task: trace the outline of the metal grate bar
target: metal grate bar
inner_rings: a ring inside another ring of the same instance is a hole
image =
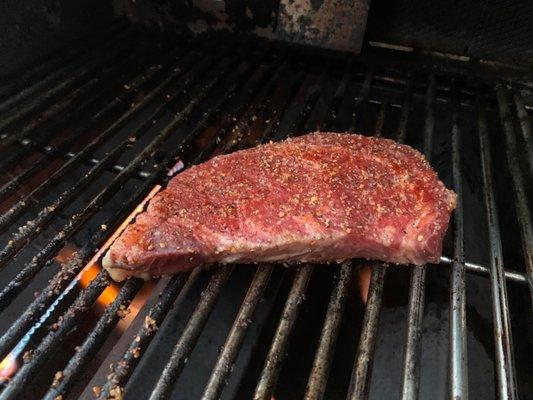
[[[322,126],[324,126],[328,129],[335,131],[336,114],[341,104],[345,97],[345,93],[352,78],[352,73],[354,61],[352,57],[347,64],[342,78],[336,90],[330,106],[326,115],[325,121],[321,125],[317,127],[317,130],[321,130]]]
[[[219,66],[216,75],[212,78],[202,87],[195,94],[183,109],[177,113],[173,121],[162,130],[130,163],[127,167],[114,177],[111,183],[96,196],[81,212],[74,214],[58,233],[50,240],[10,283],[6,287],[0,294],[0,300],[5,293],[20,291],[23,284],[27,282],[63,244],[86,220],[103,206],[108,199],[114,195],[116,190],[133,175],[138,168],[158,147],[176,128],[180,124],[185,120],[194,108],[207,94],[210,89],[221,80],[224,75],[228,72],[232,63],[228,61]],[[152,120],[148,119],[143,125],[148,124],[152,124]],[[47,208],[44,212],[50,212]]]
[[[45,145],[49,136],[13,141],[25,145],[20,154],[29,150],[43,151],[43,159],[77,160],[39,188],[43,192],[70,172],[74,166],[91,165],[89,178],[53,200],[54,210],[43,209],[32,226],[35,231],[42,228],[82,190],[90,185],[90,179],[110,169],[118,172],[108,187],[99,192],[96,199],[78,213],[68,216],[69,220],[36,256],[0,294],[0,311],[6,308],[41,267],[55,262],[50,258],[108,201],[112,199],[126,181],[140,176],[145,178],[116,215],[104,218],[107,227],[97,232],[54,277],[38,296],[0,339],[0,357],[12,348],[21,336],[37,330],[45,336],[30,360],[26,361],[0,395],[0,400],[19,397],[28,386],[24,384],[35,377],[86,314],[88,308],[111,282],[105,270],[83,291],[78,283],[79,273],[113,230],[155,183],[171,179],[163,176],[166,168],[174,164],[178,155],[180,168],[200,162],[215,154],[246,147],[256,142],[256,125],[263,126],[261,140],[283,138],[288,126],[298,134],[316,122],[311,116],[321,106],[326,122],[318,125],[328,127],[335,123],[335,113],[345,99],[347,89],[356,75],[362,90],[355,99],[354,126],[367,103],[376,77],[372,67],[364,73],[353,74],[350,63],[339,77],[329,65],[321,67],[310,90],[301,86],[311,74],[286,47],[277,55],[269,48],[263,53],[255,53],[253,58],[227,57],[224,49],[217,58],[187,57],[191,71],[186,74],[187,94],[184,100],[165,99],[165,103],[181,106],[178,115],[160,132],[154,132],[152,118],[145,120],[135,138],[150,132],[155,138],[148,146],[152,151],[163,151],[163,144],[173,132],[181,133],[179,149],[166,151],[152,173],[139,170],[151,156],[145,149],[140,149],[144,157],[138,157],[126,165],[117,164],[117,158],[127,150],[127,139],[100,158],[94,151],[108,139],[102,138],[81,156],[68,148],[97,121],[93,120],[56,146]],[[527,284],[526,274],[504,269],[501,257],[492,260],[490,268],[464,260],[462,210],[460,206],[455,212],[454,258],[441,257],[441,261],[451,266],[451,315],[450,374],[451,393],[466,394],[466,350],[464,346],[464,289],[465,271],[490,276],[495,301],[500,303],[501,335],[497,338],[512,350],[505,291],[506,280]],[[159,301],[148,312],[149,317],[114,367],[100,394],[100,399],[125,395],[124,387],[179,294],[187,278],[181,275],[171,279],[162,292]],[[232,268],[227,267],[215,271],[206,291],[202,295],[176,346],[152,397],[163,398],[170,395],[206,324]],[[263,264],[258,269],[225,342],[204,392],[204,399],[220,398],[249,328],[263,289],[267,286],[272,266]],[[49,400],[68,395],[89,363],[92,354],[98,352],[118,321],[116,311],[133,299],[142,283],[134,278],[123,285],[118,296],[84,338],[80,349],[67,364],[60,379],[55,379],[45,398]],[[255,399],[271,399],[313,269],[311,265],[297,270],[280,320],[254,394]],[[323,398],[326,388],[350,280],[350,267],[344,263],[331,292],[320,338],[306,390],[306,398]],[[367,398],[378,328],[386,266],[376,262],[373,267],[362,332],[353,370],[348,399]],[[409,304],[409,321],[404,360],[403,398],[418,397],[420,329],[424,308],[425,269],[417,279],[418,270],[413,270]],[[436,101],[452,102],[452,160],[454,187],[461,193],[461,179],[459,99],[452,84],[445,97],[435,97],[435,77],[431,75],[426,95],[426,133],[423,147],[429,158],[433,144],[434,109]],[[399,141],[406,140],[412,97],[424,98],[413,89],[422,87],[410,72],[404,83],[403,103],[369,100],[380,107],[374,135],[382,135],[389,108],[400,108]],[[129,114],[121,108],[120,125],[114,115],[116,110],[107,107],[112,124],[112,134],[117,133],[141,111],[150,106],[149,102],[168,88],[159,86],[159,92]],[[0,248],[0,264],[8,262],[37,232],[19,234],[6,255]],[[0,229],[7,228],[29,205],[21,205],[15,214],[0,215]],[[329,105],[322,105],[321,98],[330,87],[330,73],[339,83],[334,94],[328,91]],[[14,185],[32,177],[39,169],[30,167],[31,172],[23,172],[8,184]],[[490,182],[484,182],[487,211],[491,200],[495,212],[495,201]],[[168,87],[186,72],[179,70],[165,73]],[[481,143],[482,158],[490,179],[490,153],[482,153],[490,145]],[[17,186],[0,186],[0,198],[13,194]],[[271,102],[282,79],[285,86],[279,101]],[[204,99],[208,107],[206,114],[198,115],[195,111]],[[57,320],[51,332],[44,332],[43,322]],[[514,126],[507,127],[508,118],[502,117],[506,134],[514,133]],[[82,96],[79,87],[66,96]],[[276,56],[266,64],[261,64],[267,54]],[[189,277],[189,282],[202,272],[197,268]],[[498,225],[491,224],[488,214],[489,224],[499,236]],[[116,107],[126,106],[125,101],[116,103]],[[491,244],[500,239],[490,236]],[[277,127],[283,120],[283,130]],[[47,108],[40,116],[54,108]],[[218,130],[213,131],[215,120]]]
[[[109,164],[118,157],[129,146],[149,131],[157,119],[157,117],[148,118],[135,132],[133,135],[125,139],[104,156],[98,164],[92,168],[74,185],[66,190],[52,203],[41,211],[36,218],[29,221],[16,232],[8,243],[0,252],[0,266],[5,264],[29,239],[39,233],[43,226],[73,198],[79,194],[81,190],[85,187],[102,172],[106,169]],[[110,185],[109,192],[115,189],[120,183],[114,185]],[[172,97],[176,97],[178,90],[173,93]],[[82,211],[83,215],[86,212]]]
[[[16,398],[24,388],[24,383],[33,375],[38,372],[41,366],[52,354],[51,350],[57,347],[61,342],[63,337],[74,328],[80,317],[90,305],[94,303],[101,293],[109,284],[109,279],[106,272],[102,271],[89,285],[80,295],[75,302],[58,322],[56,330],[50,331],[34,351],[30,360],[23,364],[7,385],[0,395],[0,400],[6,400]]]
[[[354,107],[353,106],[352,123],[347,131],[351,132],[355,132],[355,126],[356,120],[361,109],[365,103],[370,93],[375,76],[375,69],[373,65],[370,65],[365,75],[365,78],[360,92],[356,99]]]
[[[60,373],[59,384],[52,383],[51,387],[43,399],[54,400],[59,396],[65,395],[72,387],[75,383],[75,379],[82,373],[84,365],[88,362],[105,340],[120,318],[119,313],[127,308],[134,297],[142,286],[142,281],[137,279],[133,279],[127,281],[123,286],[114,301],[108,306],[96,325],[89,335],[70,360],[65,368]]]
[[[347,398],[351,400],[367,399],[370,383],[372,368],[372,363],[377,337],[382,300],[382,296],[386,271],[386,265],[379,262],[374,262],[372,266],[372,271],[367,301],[358,348],[355,359],[350,386]]]
[[[55,103],[37,117],[25,124],[22,128],[18,128],[8,137],[12,144],[20,144],[20,138],[24,138],[39,129],[39,134],[35,136],[34,141],[42,145],[52,140],[60,128],[65,126],[65,122],[71,122],[83,117],[84,113],[98,102],[102,101],[101,96],[106,87],[116,84],[117,80],[121,79],[125,71],[134,72],[142,63],[142,48],[137,52],[133,52],[118,60],[111,61],[108,66],[104,66],[99,76],[94,77],[69,93],[63,98]],[[0,161],[0,174],[18,164],[19,160],[31,151],[32,146],[18,146],[11,151],[9,156]]]
[[[339,276],[338,276],[332,291],[319,343],[307,385],[306,392],[304,398],[309,400],[314,399],[318,400],[323,398],[330,369],[336,342],[338,335],[349,290],[352,267],[352,262],[344,262],[341,267]]]
[[[295,275],[291,289],[287,299],[267,357],[257,385],[255,389],[254,400],[269,400],[272,398],[283,360],[285,356],[294,324],[299,313],[301,305],[305,299],[306,290],[313,271],[313,265],[306,265],[300,267]]]
[[[178,342],[174,348],[170,358],[163,371],[150,398],[152,400],[158,400],[167,398],[171,392],[175,382],[182,370],[200,335],[207,320],[215,305],[223,286],[233,270],[233,266],[227,265],[218,268],[206,289],[203,293],[200,301],[194,311]]]
[[[361,334],[353,368],[351,380],[347,398],[352,400],[368,398],[368,392],[370,383],[372,368],[372,363],[379,323],[379,317],[381,309],[382,297],[387,266],[386,263],[376,262],[372,262],[372,268],[371,281],[370,281],[367,301]],[[406,127],[410,109],[412,88],[414,76],[410,71],[407,76],[404,92],[402,108],[396,141],[401,142],[405,140]],[[380,109],[374,132],[375,137],[381,137],[388,104],[387,102],[383,102]]]
[[[326,110],[325,115],[321,117],[318,121],[314,121],[309,117],[304,126],[304,132],[327,130],[331,130],[331,127],[336,118],[336,114],[341,106],[348,85],[352,77],[353,62],[351,61],[344,67],[342,78],[337,87],[333,96],[327,105],[321,104],[317,100],[313,105],[312,110],[324,108]],[[321,86],[321,90],[325,83],[325,81]]]
[[[418,398],[418,394],[420,371],[419,359],[420,355],[421,339],[421,333],[420,331],[423,319],[424,299],[425,279],[426,271],[425,266],[417,267],[412,271],[409,295],[406,343],[404,354],[403,381],[402,386],[402,400],[413,399]]]
[[[406,343],[404,351],[404,358],[402,388],[401,396],[402,400],[414,399],[418,398],[418,393],[420,373],[420,367],[419,362],[421,346],[421,327],[423,322],[425,290],[426,265],[413,268],[411,276],[408,305],[407,324]],[[427,144],[433,142],[434,124],[435,120],[434,113],[435,78],[432,74],[428,87],[427,94],[424,148],[430,152],[424,154],[427,160],[430,161],[432,150]],[[405,139],[405,129],[399,134]]]
[[[152,328],[153,325],[159,327],[172,307],[176,299],[186,282],[195,280],[201,269],[197,268],[191,274],[188,280],[186,280],[186,275],[182,274],[172,277],[161,293],[158,301],[150,310],[146,320],[154,323],[144,324],[136,335],[134,340],[130,345],[119,361],[113,364],[113,368],[109,378],[105,385],[101,390],[100,398],[107,399],[112,389],[122,386],[129,377],[140,359],[139,356],[143,354],[158,330]]]
[[[186,67],[173,72],[163,80],[137,103],[118,118],[107,128],[81,150],[73,157],[66,162],[44,182],[0,216],[0,229],[5,228],[8,224],[12,223],[17,216],[30,205],[32,198],[37,198],[54,183],[58,182],[66,173],[70,172],[72,168],[80,164],[93,153],[103,143],[126,126],[131,120],[153,100],[171,85],[175,80],[183,75],[189,66],[193,65],[195,59],[188,57],[185,63]],[[206,67],[207,62],[212,61],[209,58],[206,63],[200,63],[199,71],[195,69],[192,76],[180,83],[181,87],[189,85],[197,76],[205,72],[202,68]],[[164,114],[166,101],[171,100],[164,96],[165,104],[159,106],[151,115],[147,120],[152,120],[161,118]],[[76,136],[82,134],[84,131],[80,129],[75,132]]]
[[[411,112],[411,104],[413,92],[414,75],[412,71],[408,71],[407,77],[405,86],[401,112],[400,117],[398,128],[398,132],[396,140],[399,143],[404,143],[406,138],[407,132],[407,126],[410,110]]]
[[[503,258],[498,217],[495,197],[494,196],[492,176],[492,165],[490,153],[490,145],[488,128],[484,104],[478,103],[478,122],[483,183],[483,188],[487,222],[489,229],[489,235],[491,279],[491,288],[493,315],[493,324],[495,343],[497,386],[500,399],[513,399],[517,398],[510,319],[506,285],[503,273]]]
[[[51,283],[31,305],[25,312],[8,331],[0,341],[2,350],[0,353],[4,353],[8,347],[13,345],[17,337],[20,337],[21,332],[28,327],[28,323],[37,315],[38,311],[43,309],[46,305],[50,303],[53,293],[59,292],[64,286],[69,277],[76,273],[88,259],[93,255],[94,251],[105,239],[105,232],[99,231],[92,239],[90,244],[79,251],[75,259],[73,264],[69,263],[51,282]],[[112,228],[125,212],[135,205],[142,196],[156,181],[160,174],[156,173],[150,176],[150,179],[133,196],[132,200],[128,202],[121,209],[116,219],[112,219],[108,222]],[[165,166],[174,161],[174,155],[169,155],[161,165]],[[161,167],[159,172],[163,171],[163,167]],[[225,100],[222,97],[221,101]]]
[[[385,101],[381,103],[375,128],[374,131],[374,136],[376,137],[380,137],[382,136],[385,122],[387,110],[389,106],[389,104],[388,100],[385,100]]]
[[[338,320],[332,317],[326,320],[325,332],[322,339],[318,357],[327,356],[328,360],[322,360],[323,364],[318,361],[312,377],[313,382],[309,390],[314,392],[316,390],[323,390],[322,383],[326,382],[328,369],[327,364],[331,362],[330,358],[338,329],[337,322],[340,322],[340,316]],[[276,357],[280,348],[275,348],[273,343],[268,356],[259,383],[256,388],[256,393],[254,398],[266,398],[271,395],[274,389],[282,359],[278,359],[276,363],[269,358]],[[298,127],[303,125],[308,118],[309,113],[317,103],[321,90],[325,83],[328,69],[326,68],[319,78],[314,90],[310,92],[304,102],[298,117],[292,126]],[[332,121],[328,116],[333,116],[341,102],[338,98],[345,91],[350,69],[348,66],[336,91],[337,97],[334,96],[328,108],[326,119]],[[283,349],[287,344],[291,333],[290,330],[285,338],[278,338],[277,343]],[[298,286],[300,297],[304,294],[307,283],[303,286]],[[290,317],[296,320],[298,309],[293,309],[294,315]],[[286,308],[293,293],[291,292],[287,301]],[[299,279],[297,274],[295,278],[295,282]],[[301,131],[297,128],[296,135]],[[326,367],[323,369],[319,366]],[[323,124],[319,121],[319,125]]]
[[[329,64],[323,71],[317,81],[301,106],[298,117],[294,121],[289,131],[286,132],[286,137],[291,136],[300,135],[305,132],[305,124],[309,121],[309,116],[320,97],[323,91],[323,87],[327,81],[329,74]]]
[[[165,164],[169,164],[167,163],[174,159],[175,158],[170,156]],[[208,90],[209,85],[207,85],[205,89],[206,90]],[[230,95],[231,91],[231,89],[228,93],[228,97]],[[151,150],[151,148],[147,149],[149,150],[145,150],[147,151]],[[223,98],[220,100],[222,101],[225,99]],[[223,71],[226,68],[222,68]],[[220,72],[218,76],[222,75],[220,74]],[[215,106],[214,109],[217,109]]]
[[[530,176],[533,176],[533,137],[530,119],[526,110],[524,101],[519,91],[516,91],[513,96],[513,98],[517,111],[517,115],[519,120],[524,143],[526,147],[528,156],[527,158],[528,162]]]
[[[220,374],[224,375],[228,373],[228,371],[221,371],[222,366],[219,366],[219,368],[216,368],[214,372],[214,376],[211,387],[212,393],[210,394],[206,392],[206,396],[212,395],[219,391],[221,391],[223,387],[223,381],[219,380]],[[171,358],[165,369],[169,376],[177,376],[181,371],[182,366],[177,365],[182,361],[175,359]],[[161,377],[156,387],[156,391],[154,393],[158,392],[158,396],[166,396],[172,389],[172,387],[168,387],[169,383],[167,378]],[[239,343],[242,338],[238,339],[238,335],[244,335],[245,332],[239,332],[235,334],[237,338],[234,336],[235,340],[230,341],[231,345],[228,349],[226,355],[229,357],[238,353],[238,349]],[[175,350],[179,348],[179,345],[183,336],[182,337],[176,346]],[[239,107],[239,115],[243,110],[245,108]],[[200,161],[197,156],[197,158],[195,161]],[[194,338],[194,342],[198,339],[196,338],[198,337]],[[248,93],[252,94],[255,90]],[[274,76],[279,76],[278,74],[274,74]],[[197,323],[191,321],[188,323]],[[195,346],[193,342],[192,347]],[[275,63],[276,66],[279,63]],[[191,340],[190,338],[187,340]]]
[[[423,153],[430,162],[433,149],[433,142],[435,122],[435,103],[436,81],[435,75],[432,74],[429,78],[429,80],[426,97],[426,104],[425,109],[426,113],[425,128],[425,135],[424,142]]]
[[[284,64],[280,65],[286,53],[277,56],[271,67],[266,72],[262,73],[257,85],[249,81],[250,86],[243,96],[243,101],[232,111],[228,112],[218,128],[218,138],[226,137],[230,133],[227,143],[219,147],[217,140],[212,141],[211,145],[204,145],[190,164],[196,164],[202,162],[215,152],[220,152],[224,153],[235,149],[238,144],[238,137],[240,134],[239,126],[247,126],[254,117],[254,105],[247,104],[253,100],[255,104],[265,98],[261,94],[255,99],[255,95],[262,85],[266,90],[273,81],[273,79],[266,83],[264,81],[270,73],[273,73],[273,78],[277,80],[281,78]],[[204,117],[203,122],[197,126],[195,132],[198,133],[207,126],[209,119]],[[215,108],[221,107],[224,103],[219,101]]]
[[[202,400],[218,399],[232,370],[234,364],[253,316],[254,312],[267,285],[273,268],[273,264],[268,264],[259,266],[247,293],[244,298],[239,311],[220,353],[204,392],[202,396]]]
[[[36,92],[66,75],[76,68],[82,66],[86,61],[87,55],[92,53],[94,48],[98,48],[111,40],[113,35],[117,35],[117,32],[124,29],[125,25],[119,23],[106,30],[103,34],[90,35],[80,44],[78,39],[75,46],[70,46],[60,51],[61,56],[38,64],[34,67],[21,74],[17,74],[17,78],[7,77],[9,83],[1,88],[2,96],[3,100],[0,101],[0,113],[7,111],[19,102],[31,95],[37,95]],[[27,82],[35,82],[27,86]]]
[[[128,360],[126,354],[118,364],[113,373],[112,378],[107,381],[102,390],[101,397],[105,398],[114,389],[124,383],[135,366],[132,359]],[[279,61],[273,63],[273,66],[265,71],[261,79],[256,82],[254,88],[247,91],[247,96],[252,97],[256,90],[262,85],[263,81],[268,75],[274,67],[278,66]],[[197,126],[192,132],[190,137],[196,136],[206,125],[210,117],[208,114],[197,125]],[[230,114],[238,116],[243,112],[248,101],[244,98],[237,108]],[[209,153],[206,148],[193,159],[192,164],[200,162],[209,156]],[[226,132],[228,131],[227,125],[233,125],[235,117],[227,116],[220,130]],[[148,345],[151,340],[151,336],[143,336],[141,331],[137,336],[144,338],[144,348],[141,349],[141,354]],[[278,72],[283,71],[283,66],[273,75],[276,79],[282,76]],[[224,102],[224,98],[222,98],[213,109],[218,109]],[[246,115],[242,118],[250,118],[252,115]],[[181,147],[183,148],[189,147],[187,144]],[[283,56],[278,57],[281,60]]]
[[[285,111],[290,107],[303,83],[305,79],[306,75],[305,71],[301,71],[294,79],[290,88],[289,94],[286,98],[284,103],[281,106],[274,110],[272,114],[269,118],[270,122],[267,123],[264,129],[259,142],[262,143],[272,138],[272,139],[277,140],[281,136],[278,130],[282,117]]]
[[[80,137],[82,133],[88,130],[92,124],[96,123],[113,112],[120,106],[126,104],[133,96],[138,94],[139,90],[147,83],[151,82],[157,75],[165,69],[162,64],[150,66],[124,85],[125,91],[120,94],[96,112],[88,119],[81,123],[67,139],[55,146],[49,145],[43,146],[36,142],[29,139],[25,139],[20,142],[22,145],[34,148],[44,154],[40,159],[36,161],[28,168],[17,175],[0,187],[0,201],[5,199],[18,189],[21,184],[27,180],[37,171],[47,164],[49,160],[55,157],[72,158],[77,154],[70,152],[64,154]],[[90,162],[94,165],[100,161],[91,159]]]
[[[450,397],[454,399],[468,399],[467,348],[466,313],[466,287],[465,276],[466,270],[465,261],[463,208],[462,173],[462,163],[461,132],[458,102],[455,89],[452,93],[453,111],[452,118],[453,122],[452,129],[452,173],[454,190],[457,196],[455,209],[453,213],[454,229],[454,258],[452,264],[450,291],[450,353],[449,358],[450,390]]]
[[[246,110],[241,118],[237,121],[235,125],[225,123],[224,126],[220,131],[219,137],[223,136],[225,137],[231,127],[231,133],[226,143],[221,150],[221,154],[228,152],[232,149],[237,149],[242,147],[242,140],[245,136],[246,131],[257,117],[257,115],[262,115],[265,111],[268,100],[276,88],[280,83],[280,79],[284,78],[289,64],[289,60],[285,60],[279,69],[277,69],[270,79],[264,86],[258,95],[254,99],[252,104],[246,107]],[[198,156],[203,156],[204,152],[203,150]],[[244,112],[244,108],[239,112],[240,113]],[[208,151],[211,152],[211,150],[208,145]],[[284,58],[285,54],[281,57]]]
[[[533,310],[533,235],[532,218],[528,204],[528,200],[526,196],[526,187],[517,157],[519,153],[511,114],[508,103],[507,89],[500,84],[497,88],[497,94],[500,116],[503,126],[503,130],[507,148],[506,152],[507,163],[513,183],[518,224],[522,241],[522,247],[529,285],[531,306]]]
[[[170,155],[172,156],[168,156],[166,162],[162,164],[168,164],[168,163],[173,161],[174,159],[174,155]],[[155,183],[155,179],[151,179],[150,182],[146,182],[145,186],[143,190],[144,192],[146,189],[146,185],[151,185],[154,181]],[[196,126],[204,126],[207,120],[205,118]],[[214,107],[214,109],[217,109],[224,100],[224,96],[223,98],[221,98],[217,107]],[[86,255],[92,255],[92,248],[84,253]],[[13,335],[11,335],[7,338],[9,342],[9,340],[13,341]],[[60,283],[61,282],[64,281],[63,280],[61,276],[58,277]],[[231,95],[231,90],[229,93],[228,91],[228,96]],[[207,116],[205,117],[209,117],[209,113],[205,115]],[[137,198],[140,196],[135,196],[133,197]],[[71,271],[71,267],[67,270]],[[197,130],[193,130],[194,133]],[[135,200],[134,202],[131,204],[135,204]],[[79,267],[79,263],[78,263],[78,269]],[[20,332],[20,329],[17,330]],[[84,249],[82,249],[81,253]],[[39,302],[36,303],[39,304]]]
[[[130,165],[136,164],[136,160],[142,160],[143,157],[150,154],[158,144],[172,132],[175,128],[186,116],[189,111],[198,103],[199,99],[205,97],[211,88],[223,77],[233,64],[232,62],[228,62],[219,67],[215,76],[206,83],[191,100],[182,112],[178,113],[174,119],[136,158]],[[93,287],[92,291],[97,290],[101,291],[109,284],[107,271],[102,271],[96,280],[100,279],[102,284],[95,287],[91,284],[78,298],[76,302],[82,301],[79,299],[87,296],[88,289]],[[226,96],[230,96],[237,86],[237,81],[240,76],[238,70],[232,80],[233,83],[228,91]],[[51,348],[58,343],[50,341],[48,350],[42,352],[43,355],[38,362],[40,363],[44,361],[46,354],[50,353]],[[20,388],[15,388],[6,390],[9,396],[20,391]],[[32,374],[31,370],[21,371],[21,374],[25,376],[24,379],[27,379],[27,375]],[[69,317],[63,319],[66,320],[72,316],[74,319],[75,313],[71,307]],[[168,156],[165,165],[175,158]],[[13,385],[17,386],[21,382],[12,380]],[[40,349],[44,342],[38,347]],[[220,99],[223,101],[224,97]],[[78,314],[76,318],[80,316]]]
[[[112,172],[119,173],[125,168],[125,166],[121,164],[115,163],[110,166],[109,166],[107,170]],[[144,170],[140,170],[136,172],[136,178],[143,180],[149,178],[151,174],[151,172]],[[102,159],[95,158],[91,158],[86,162],[90,165],[96,165],[100,163]],[[65,158],[71,158],[75,156],[75,153],[69,152],[65,154]]]
[[[24,146],[18,146],[10,156],[2,160],[0,167],[0,172],[12,167],[25,155],[34,150],[44,152],[43,156],[25,170],[14,177],[0,188],[0,199],[13,192],[24,180],[29,178],[33,172],[39,171],[42,166],[47,164],[47,161],[57,155],[56,146],[46,145],[60,133],[64,127],[65,120],[77,122],[87,114],[93,106],[102,103],[102,90],[107,85],[111,85],[118,90],[117,79],[122,80],[123,71],[130,70],[128,76],[134,73],[139,75],[124,84],[125,90],[102,107],[89,118],[84,120],[82,124],[78,125],[74,133],[57,145],[63,152],[80,138],[75,132],[86,131],[93,123],[97,122],[122,106],[136,94],[139,86],[152,78],[163,69],[161,64],[141,70],[148,60],[153,59],[156,53],[146,54],[146,49],[140,49],[139,53],[134,53],[131,57],[127,57],[117,65],[113,65],[115,74],[105,74],[104,79],[93,79],[90,83],[94,82],[98,84],[88,101],[83,101],[81,105],[77,105],[74,110],[70,110],[66,116],[62,113],[62,117],[52,121],[52,125],[48,124],[46,131],[31,139],[27,138],[16,143]],[[24,129],[28,131],[34,129],[38,122],[27,125]],[[81,87],[86,89],[87,83]],[[75,95],[75,91],[67,97]]]
[[[51,89],[41,94],[25,105],[17,106],[16,111],[7,116],[3,116],[0,126],[0,148],[4,148],[8,145],[14,143],[28,133],[27,129],[18,130],[15,132],[7,132],[19,121],[31,121],[27,124],[35,124],[35,122],[28,114],[34,111],[37,112],[40,118],[46,119],[63,109],[71,103],[68,99],[57,105],[52,105],[50,109],[43,111],[39,114],[39,110],[46,106],[50,102],[58,95],[90,77],[91,75],[100,73],[102,67],[110,63],[117,59],[120,60],[130,49],[124,48],[124,44],[120,42],[122,39],[118,41],[118,46],[113,42],[107,43],[102,50],[104,57],[93,57],[86,61],[80,70],[68,76],[67,78]],[[78,98],[75,95],[71,100]]]
[[[46,286],[24,312],[10,327],[0,339],[0,358],[4,357],[11,348],[15,345],[17,341],[38,317],[42,312],[51,313],[47,318],[51,318],[53,311],[60,302],[70,295],[74,288],[76,281],[70,280],[78,274],[90,259],[94,256],[95,250],[99,248],[105,241],[108,235],[107,230],[100,230],[92,236],[90,241],[79,250],[71,260],[62,266],[60,272],[53,277]],[[121,208],[116,215],[105,221],[110,231],[118,227],[120,221],[127,216],[131,209],[135,207],[146,193],[158,179],[160,174],[153,174],[142,186],[133,193],[131,197]]]
[[[490,268],[480,264],[470,262],[466,261],[465,264],[466,272],[482,276],[489,277],[490,275]],[[527,277],[524,273],[509,269],[505,269],[504,274],[505,279],[510,282],[518,283],[527,285],[528,283]],[[445,264],[452,265],[453,259],[445,256],[441,256],[440,262]]]

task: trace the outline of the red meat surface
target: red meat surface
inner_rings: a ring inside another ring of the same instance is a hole
[[[324,262],[358,258],[374,259],[395,263],[419,265],[439,261],[443,240],[455,202],[455,194],[447,189],[421,154],[412,148],[387,139],[335,133],[313,133],[281,142],[272,143],[214,158],[202,164],[191,167],[173,178],[166,187],[151,200],[148,206],[112,245],[103,260],[103,265],[114,279],[121,280],[128,276],[149,277],[178,273],[204,263],[297,262]]]

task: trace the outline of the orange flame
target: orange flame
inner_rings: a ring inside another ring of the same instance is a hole
[[[365,305],[367,302],[370,283],[372,271],[372,266],[367,264],[363,264],[365,265],[360,265],[360,268],[358,270],[358,279],[360,295],[363,302]]]
[[[73,256],[76,251],[78,250],[76,246],[67,242],[63,248],[58,252],[58,254],[54,257],[55,261],[61,264],[67,263]]]
[[[79,279],[79,283],[82,288],[86,288],[96,276],[97,276],[101,269],[98,264],[91,262],[88,266],[84,268]],[[104,290],[97,300],[97,304],[101,306],[106,306],[114,300],[118,294],[118,288],[115,284],[111,284]],[[68,242],[58,253],[55,257],[55,260],[60,263],[66,263],[71,260],[75,252],[78,250],[76,246]]]
[[[82,288],[86,288],[92,282],[102,269],[100,262],[102,257],[116,239],[139,213],[142,212],[148,201],[156,195],[162,188],[160,185],[156,185],[145,198],[122,223],[119,227],[108,239],[104,244],[97,252],[82,271],[78,279],[78,283]],[[145,285],[130,305],[129,310],[119,323],[120,329],[125,329],[130,323],[148,297],[151,290],[155,285],[153,282]],[[118,295],[120,286],[113,282],[101,293],[96,302],[100,308],[105,307],[114,301]],[[59,251],[55,258],[56,262],[64,263],[68,262],[77,250],[76,246],[67,243],[61,251]],[[175,168],[182,168],[183,164],[180,160]],[[107,229],[107,225],[101,225],[102,231]]]
[[[85,268],[80,277],[79,282],[82,288],[86,288],[99,273],[101,269],[100,265],[94,264],[90,264]],[[116,284],[112,283],[107,287],[104,290],[98,298],[97,303],[102,306],[106,306],[112,302],[117,297],[119,290]]]
[[[16,357],[10,353],[0,362],[0,383],[2,383],[9,380],[12,375],[17,371],[18,367],[18,363]]]

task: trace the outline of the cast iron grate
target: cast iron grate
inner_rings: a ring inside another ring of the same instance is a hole
[[[530,186],[533,156],[529,108],[523,97],[523,89],[443,72],[409,70],[345,55],[322,53],[283,44],[226,35],[166,40],[115,26],[87,50],[76,49],[63,67],[57,57],[25,72],[20,80],[1,87],[0,141],[2,181],[0,187],[2,244],[0,266],[4,271],[0,297],[3,326],[0,339],[3,381],[0,399],[29,398],[61,399],[82,397],[92,393],[99,398],[171,397],[204,329],[231,277],[242,273],[240,267],[227,266],[161,279],[130,328],[122,336],[122,347],[110,339],[129,305],[148,285],[132,278],[120,286],[96,319],[87,316],[111,284],[108,273],[99,269],[84,286],[80,283],[102,254],[96,253],[142,201],[154,193],[179,168],[203,161],[214,155],[313,130],[335,130],[391,137],[419,148],[459,196],[444,267],[434,266],[402,270],[410,276],[399,394],[403,400],[419,397],[422,346],[428,274],[438,269],[449,275],[449,381],[447,395],[462,398],[468,394],[467,353],[467,282],[486,280],[485,303],[493,305],[494,387],[500,398],[513,398],[526,389],[528,369],[515,368],[511,327],[517,319],[520,333],[530,320],[533,265]],[[224,341],[201,392],[202,399],[233,398],[368,398],[371,389],[373,367],[386,279],[395,269],[374,261],[364,316],[358,336],[353,337],[353,371],[345,373],[342,389],[327,386],[338,352],[337,344],[356,277],[365,266],[356,261],[330,268],[327,305],[313,349],[314,357],[303,372],[305,383],[290,396],[277,391],[295,331],[313,276],[327,273],[310,264],[289,270],[271,265],[241,267],[255,272]],[[151,366],[142,363],[166,317],[189,286],[206,283],[166,360],[161,358],[150,390],[127,386],[134,374]],[[277,313],[269,313],[271,331],[249,333],[266,290],[281,304]],[[247,335],[269,350],[246,356],[250,369],[237,374],[244,383],[230,381]],[[113,361],[110,374],[101,358],[94,357],[108,351]],[[481,203],[483,221],[468,221],[468,216],[476,214]],[[74,242],[76,251],[65,260],[62,255]],[[516,311],[510,307],[507,286],[512,289]],[[518,347],[528,346],[527,334],[520,336]],[[478,204],[470,188],[481,187]],[[482,248],[472,260],[468,250]]]

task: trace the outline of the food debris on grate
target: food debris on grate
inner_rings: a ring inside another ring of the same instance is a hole
[[[529,145],[531,110],[529,89],[481,74],[475,77],[440,65],[433,68],[414,62],[406,65],[381,50],[375,57],[352,57],[236,35],[181,36],[170,44],[156,35],[140,41],[134,31],[125,30],[52,75],[56,78],[25,83],[23,91],[0,98],[1,210],[0,303],[3,324],[0,339],[0,400],[23,398],[68,399],[178,398],[331,399],[387,398],[400,395],[402,399],[422,398],[438,388],[440,397],[517,398],[528,390],[528,325],[533,283],[531,208],[528,187],[532,165]],[[389,138],[421,150],[445,183],[457,193],[457,204],[440,263],[401,271],[378,261],[360,265],[357,260],[325,268],[312,264],[286,268],[268,264],[206,267],[148,284],[132,278],[117,286],[100,264],[102,256],[123,229],[180,170],[219,155],[317,130],[330,130]]]

